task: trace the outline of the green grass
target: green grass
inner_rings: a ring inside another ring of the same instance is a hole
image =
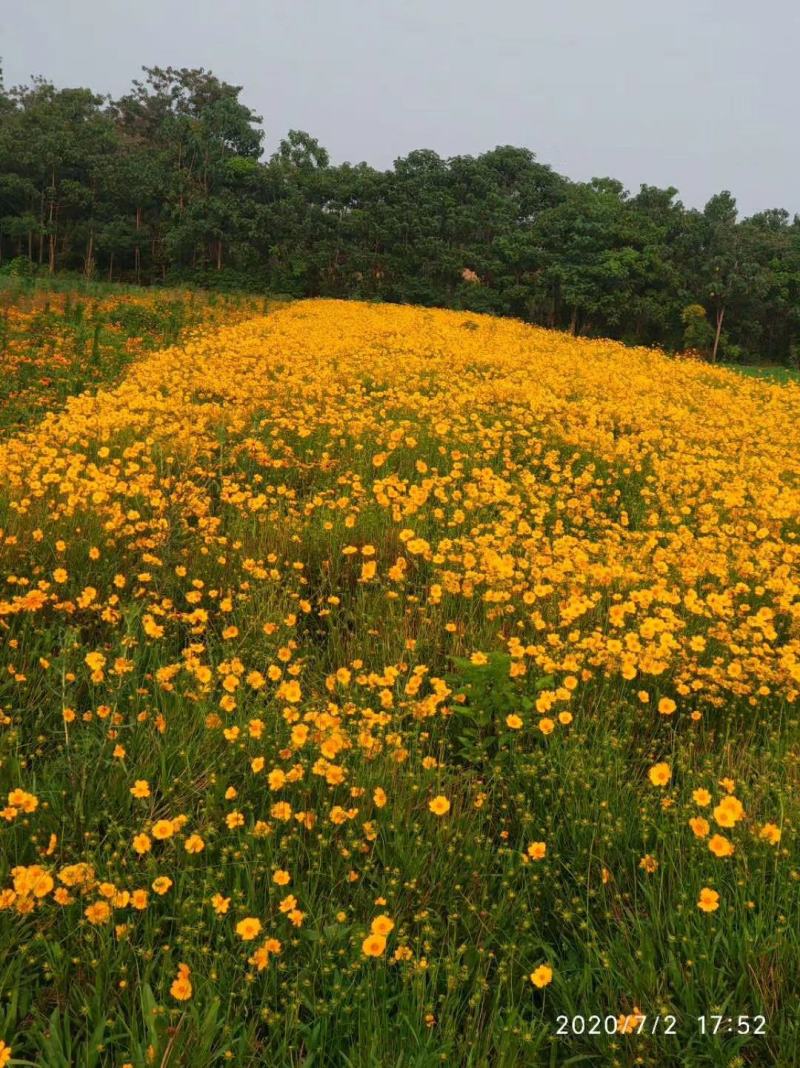
[[[740,374],[782,384],[800,381],[800,371],[796,369],[778,366],[753,366],[738,364],[726,364],[721,365]]]

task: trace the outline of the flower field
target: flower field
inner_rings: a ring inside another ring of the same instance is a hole
[[[82,390],[96,387],[118,378],[128,364],[143,352],[175,341],[189,330],[216,323],[230,323],[257,313],[265,304],[251,297],[175,290],[138,290],[84,282],[83,291],[36,287],[32,282],[0,280],[0,362],[3,373],[0,383],[0,405],[3,410],[0,432],[5,436],[62,404],[67,397]]]
[[[798,1065],[800,1044],[800,727],[800,384],[772,384],[694,362],[467,313],[311,299],[264,315],[212,316],[169,348],[135,351],[131,363],[22,428],[16,414],[0,447],[0,786],[0,1037],[18,1061],[52,1066],[371,1065]]]

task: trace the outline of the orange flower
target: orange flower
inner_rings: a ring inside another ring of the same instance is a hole
[[[386,946],[386,937],[378,934],[370,934],[364,940],[362,944],[362,951],[365,956],[372,957],[376,957],[380,956],[384,953]]]
[[[382,914],[372,920],[370,929],[371,934],[386,937],[393,930],[395,925],[389,916]]]
[[[719,907],[719,893],[711,888],[703,887],[700,892],[699,898],[696,906],[704,912],[711,912],[716,911]]]

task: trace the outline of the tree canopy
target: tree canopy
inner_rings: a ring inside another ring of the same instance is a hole
[[[684,208],[675,189],[644,186],[634,196],[612,177],[577,183],[556,173],[526,149],[503,145],[476,156],[441,157],[431,150],[415,150],[384,171],[363,164],[334,164],[323,146],[309,133],[292,129],[266,157],[260,117],[241,101],[242,90],[201,69],[152,67],[118,101],[84,88],[57,88],[43,77],[9,90],[0,82],[0,270],[33,271],[72,270],[141,284],[187,281],[219,287],[418,303],[510,315],[583,334],[702,351],[711,358],[796,364],[800,353],[800,220],[777,208],[741,220],[730,192],[720,192],[701,210]]]

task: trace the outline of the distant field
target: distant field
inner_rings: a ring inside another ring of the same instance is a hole
[[[742,374],[780,383],[800,381],[800,373],[796,369],[776,366],[767,366],[763,367],[733,364],[726,364],[725,366]]]
[[[89,294],[1,293],[4,368],[0,466],[0,788],[0,1036],[20,1062],[54,1066],[476,1066],[646,1065],[655,1068],[800,1065],[800,720],[800,389],[757,376],[475,314],[311,299],[276,309],[259,301],[117,291]]]

